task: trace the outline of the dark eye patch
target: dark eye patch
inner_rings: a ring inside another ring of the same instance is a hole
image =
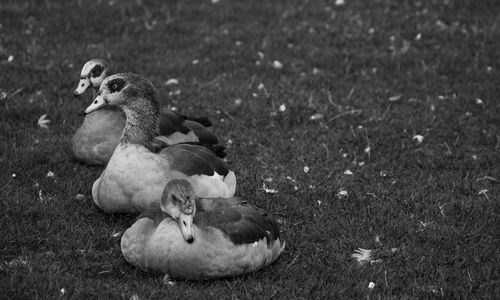
[[[125,81],[121,78],[117,78],[110,81],[109,81],[107,85],[111,93],[113,93],[121,90],[125,85]]]
[[[175,203],[181,202],[173,193],[172,196],[172,202]]]
[[[96,64],[90,72],[92,78],[93,76],[93,78],[101,76],[102,73],[104,69],[105,68],[101,65],[97,64],[97,66]]]

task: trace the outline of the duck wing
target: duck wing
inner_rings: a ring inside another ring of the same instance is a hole
[[[160,133],[163,135],[168,136],[176,132],[179,132],[183,134],[187,134],[191,131],[188,127],[184,125],[184,119],[179,115],[171,111],[163,110],[160,115]]]
[[[279,238],[279,228],[277,222],[265,213],[249,205],[242,205],[238,206],[231,206],[221,207],[208,211],[197,211],[193,222],[201,229],[208,227],[216,228],[223,232],[231,241],[234,245],[246,244],[250,244],[261,240],[265,237],[268,245],[272,242]]]
[[[206,127],[201,124],[194,121],[189,120],[185,120],[183,124],[184,125],[194,132],[194,133],[198,138],[201,143],[208,144],[218,144],[218,139],[216,135]]]
[[[198,145],[206,148],[212,152],[217,156],[220,158],[223,158],[227,156],[227,152],[225,152],[226,147],[224,145],[218,144],[206,144],[199,142],[184,142],[182,143],[177,143],[179,144]],[[167,143],[167,142],[163,140],[162,136],[156,136],[151,143],[151,145],[150,150],[155,153],[159,153],[162,150],[168,147],[172,146]]]
[[[219,142],[217,136],[210,130],[202,124],[192,120],[187,120],[183,118],[183,116],[171,111],[163,111],[160,115],[160,135],[167,137],[168,143],[173,144],[181,142],[196,141],[208,147],[211,145],[217,145]]]
[[[159,154],[165,157],[169,162],[172,169],[180,172],[188,176],[197,175],[205,175],[212,176],[216,173],[221,176],[225,176],[230,172],[228,165],[211,151],[204,146],[182,143],[184,144],[176,144],[163,149]]]
[[[210,127],[213,125],[211,121],[206,117],[195,117],[187,116],[174,112],[173,112],[185,120],[193,121],[202,125],[205,127]]]

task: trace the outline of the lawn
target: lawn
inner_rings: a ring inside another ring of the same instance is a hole
[[[164,1],[35,1],[1,0],[0,7],[0,283],[1,298],[114,298],[133,299],[168,298],[303,298],[500,298],[500,59],[500,3],[496,1],[402,1],[396,0],[288,1]],[[235,278],[198,282],[178,281],[172,286],[162,284],[162,277],[142,272],[125,262],[120,253],[120,236],[134,221],[135,215],[106,215],[93,204],[90,187],[103,168],[81,165],[71,157],[70,138],[83,120],[82,112],[91,100],[89,94],[77,100],[72,97],[83,63],[94,56],[111,62],[116,72],[129,71],[145,75],[157,86],[164,106],[174,107],[184,114],[209,116],[220,139],[228,146],[228,160],[238,179],[237,194],[275,215],[288,246],[277,262],[262,271]],[[372,250],[370,259],[360,262],[351,256],[359,248]],[[36,124],[44,113],[52,121],[46,129]],[[165,84],[171,78],[179,79],[177,85]]]

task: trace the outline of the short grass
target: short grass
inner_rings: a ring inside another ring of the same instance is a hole
[[[3,298],[215,298],[430,298],[500,298],[499,184],[500,176],[500,22],[498,1],[451,1],[347,0],[339,7],[332,1],[193,1],[55,1],[30,1],[4,0],[0,2],[0,212],[0,288]],[[72,96],[82,63],[95,56],[111,61],[117,71],[132,71],[145,75],[157,86],[164,102],[186,114],[205,115],[214,120],[216,132],[229,147],[228,159],[238,178],[237,194],[276,215],[288,246],[277,263],[261,271],[237,278],[199,282],[178,282],[173,286],[162,285],[162,278],[143,272],[127,264],[120,254],[119,235],[135,220],[133,215],[105,215],[93,204],[89,189],[103,168],[83,166],[72,159],[69,140],[83,119],[81,113],[91,99],[74,100]],[[359,265],[351,256],[357,248],[373,249],[373,263]],[[49,129],[37,127],[37,119],[46,112],[53,121]],[[179,78],[179,86],[165,86],[168,78]],[[279,192],[265,193],[263,185]]]

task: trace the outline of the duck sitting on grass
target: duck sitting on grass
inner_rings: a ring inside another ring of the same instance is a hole
[[[261,210],[253,207],[236,198],[202,198],[196,197],[194,189],[188,181],[182,179],[169,181],[164,189],[159,203],[154,203],[152,209],[144,212],[132,226],[126,230],[121,240],[122,254],[128,262],[146,271],[165,274],[165,279],[188,279],[192,280],[234,276],[258,270],[274,262],[284,250],[285,242],[281,240],[277,222]],[[160,206],[161,210],[154,208],[155,204]]]
[[[233,197],[236,187],[236,180],[234,172],[230,171],[227,164],[204,146],[188,144],[176,144],[163,149],[157,153],[153,151],[152,140],[157,136],[159,129],[159,107],[156,90],[150,81],[139,75],[130,73],[122,73],[107,77],[102,83],[96,98],[86,110],[87,115],[108,107],[122,108],[126,117],[126,122],[118,144],[105,169],[93,185],[92,190],[93,199],[97,206],[107,213],[124,212],[140,212],[159,199],[166,183],[174,179],[186,179],[191,183],[197,196],[202,197]]]
[[[118,143],[125,124],[125,116],[123,112],[115,107],[107,107],[92,114],[88,114],[85,118],[83,123],[73,136],[72,143],[72,148],[75,158],[80,161],[88,164],[105,165],[109,160]],[[157,137],[159,142],[169,145],[188,142],[202,144],[213,150],[220,157],[225,157],[224,147],[218,145],[218,139],[209,128],[212,124],[206,117],[196,118],[183,116],[167,109],[163,109],[160,115],[160,132],[161,136]],[[98,59],[92,59],[83,66],[79,83],[74,93],[74,96],[79,96],[89,89],[92,89],[93,98],[95,98],[96,91],[105,78],[111,74],[109,66],[105,61]]]

